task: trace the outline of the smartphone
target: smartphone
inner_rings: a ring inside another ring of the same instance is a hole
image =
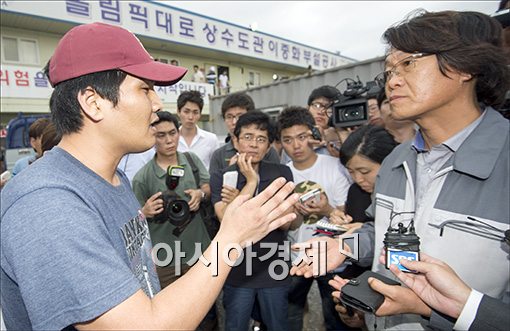
[[[300,202],[303,203],[311,199],[315,199],[315,203],[319,203],[320,201],[320,196],[321,192],[319,188],[316,188],[304,194],[300,197]]]
[[[3,181],[6,181],[10,179],[11,178],[11,174],[10,171],[6,171],[4,172],[0,175],[0,179]]]
[[[231,187],[236,188],[237,184],[238,176],[238,172],[236,171],[228,171],[223,174],[223,185],[226,185]]]
[[[312,138],[315,140],[322,141],[322,136],[321,138],[320,130],[316,127],[312,127],[311,130],[312,134]]]

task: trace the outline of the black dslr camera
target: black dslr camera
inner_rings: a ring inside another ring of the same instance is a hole
[[[167,221],[176,227],[173,232],[174,236],[179,236],[192,219],[188,203],[177,195],[174,190],[178,186],[180,177],[184,176],[184,169],[180,166],[169,166],[166,173],[165,183],[168,189],[162,193],[161,198],[163,201],[163,211],[159,214],[155,215],[152,221],[160,223]]]
[[[332,106],[332,124],[336,127],[349,127],[361,125],[368,121],[368,114],[367,97],[362,95],[377,95],[381,89],[375,81],[368,81],[364,87],[358,76],[358,81],[348,78],[342,80],[337,84],[338,85],[345,80],[347,82],[347,86],[346,90],[338,95]]]

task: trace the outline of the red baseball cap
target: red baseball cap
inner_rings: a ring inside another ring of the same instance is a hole
[[[91,23],[77,26],[68,31],[59,42],[55,51],[50,60],[49,71],[49,80],[53,87],[61,82],[87,74],[115,69],[121,70],[136,77],[152,81],[159,86],[165,86],[175,84],[188,72],[186,68],[170,65],[155,61],[149,54],[135,35],[126,29],[119,27],[102,23]]]

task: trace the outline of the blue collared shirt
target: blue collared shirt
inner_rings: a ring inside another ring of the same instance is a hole
[[[417,131],[415,138],[412,144],[413,148],[418,152],[417,158],[416,195],[416,203],[420,204],[423,196],[435,175],[454,154],[465,140],[480,123],[485,115],[485,110],[476,120],[456,134],[448,139],[444,142],[435,146],[432,146],[430,150],[427,150],[425,144],[421,131]]]

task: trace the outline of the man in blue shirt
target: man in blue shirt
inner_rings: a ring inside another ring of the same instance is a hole
[[[155,85],[167,86],[177,82],[186,74],[186,69],[156,62],[132,33],[119,27],[101,23],[78,25],[69,31],[59,42],[47,68],[47,73],[54,90],[50,103],[55,126],[62,137],[61,142],[36,163],[10,181],[2,191],[1,220],[1,299],[6,328],[19,330],[75,328],[81,330],[120,329],[195,329],[213,304],[231,268],[220,256],[232,242],[243,246],[248,241],[258,241],[269,232],[292,220],[294,215],[278,217],[298,200],[296,196],[285,199],[294,186],[280,179],[254,199],[239,196],[226,211],[221,229],[203,256],[209,263],[199,262],[173,286],[160,290],[152,255],[152,246],[146,220],[124,174],[116,169],[123,154],[145,151],[155,143],[154,123],[159,119],[156,114],[163,106],[154,89]],[[247,224],[236,222],[240,217],[246,220]]]

